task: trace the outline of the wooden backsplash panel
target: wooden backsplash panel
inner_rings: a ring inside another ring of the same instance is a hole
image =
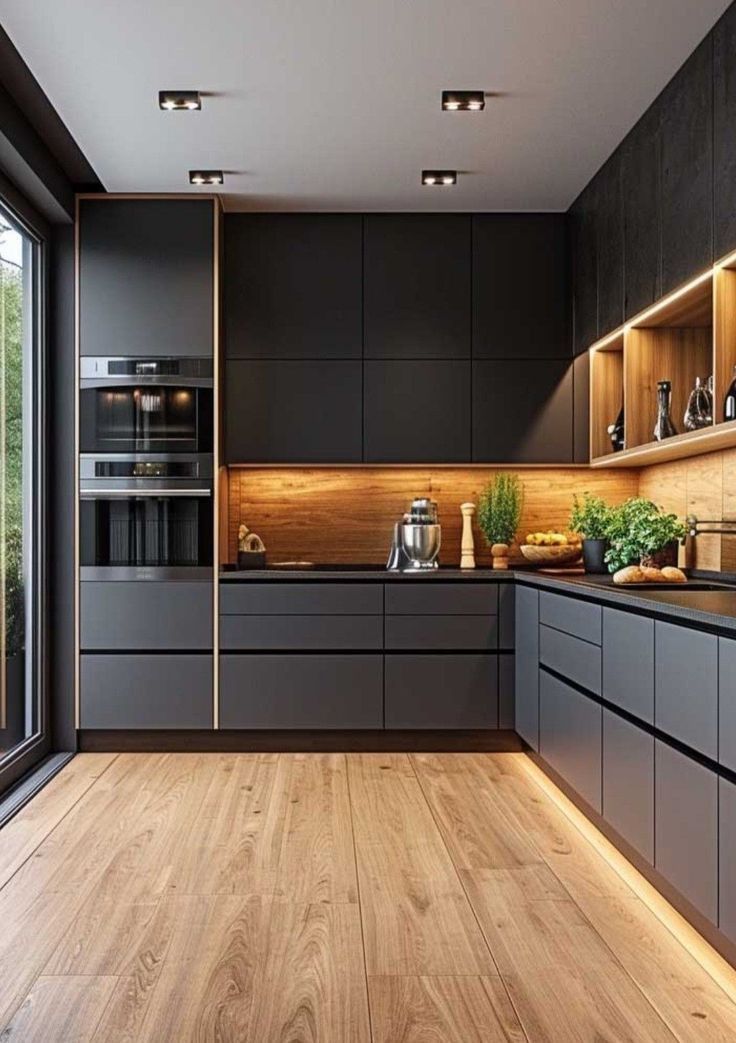
[[[736,448],[685,460],[643,468],[640,475],[640,495],[647,497],[683,518],[690,514],[702,520],[723,519],[736,520]],[[707,570],[736,572],[736,536],[702,535],[695,540],[695,567]]]
[[[269,562],[298,559],[326,563],[384,563],[387,558],[393,523],[400,518],[414,496],[430,496],[438,501],[443,540],[440,558],[443,564],[459,564],[461,526],[460,503],[467,501],[477,502],[480,491],[498,469],[442,467],[283,468],[230,467],[228,479],[228,560],[236,560],[238,525],[243,522],[264,540]],[[542,467],[505,469],[519,474],[524,486],[524,506],[520,533],[550,528],[564,529],[567,525],[574,492],[590,491],[616,503],[638,493],[638,472],[634,470],[594,470]],[[476,560],[487,565],[491,556],[476,526]]]

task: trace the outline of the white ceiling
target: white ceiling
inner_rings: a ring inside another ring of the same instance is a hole
[[[96,0],[0,0],[0,21],[109,191],[197,192],[186,183],[189,167],[225,168],[227,209],[319,210],[565,210],[728,5],[729,0]],[[197,88],[211,93],[200,113],[162,113],[157,106],[158,89]],[[495,91],[482,114],[440,112],[442,88]],[[454,189],[421,188],[419,178],[422,167],[456,168],[464,172]]]

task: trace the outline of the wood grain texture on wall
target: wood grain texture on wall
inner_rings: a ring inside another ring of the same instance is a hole
[[[640,495],[648,497],[664,508],[683,518],[690,514],[701,520],[736,520],[736,448],[641,469],[639,485]],[[736,536],[706,534],[696,537],[694,566],[702,570],[736,572]]]
[[[442,529],[441,563],[448,565],[459,564],[461,525],[460,503],[477,501],[482,488],[499,469],[442,467],[278,468],[234,467],[229,470],[228,559],[234,562],[237,550],[237,528],[242,521],[266,542],[268,561],[305,560],[321,563],[386,563],[394,521],[399,520],[415,496],[430,496],[438,502]],[[590,491],[615,504],[638,492],[638,471],[621,469],[599,470],[544,467],[506,470],[518,472],[525,488],[520,534],[539,529],[566,529],[574,492]],[[476,525],[476,559],[479,564],[490,564],[490,553]]]

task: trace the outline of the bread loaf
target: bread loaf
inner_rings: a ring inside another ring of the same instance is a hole
[[[662,575],[667,582],[678,583],[687,583],[687,577],[678,567],[666,566],[662,568]]]
[[[621,584],[640,583],[645,581],[644,573],[641,566],[631,565],[617,571],[613,576],[613,582],[616,584]]]
[[[641,569],[645,582],[664,582],[665,578],[661,569],[654,567],[642,566]]]

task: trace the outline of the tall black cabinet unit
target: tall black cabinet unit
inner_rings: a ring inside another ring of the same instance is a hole
[[[285,463],[356,463],[362,460],[363,307],[362,298],[362,217],[355,215],[232,214],[227,217],[225,241],[225,319],[224,430],[226,463],[266,462]]]
[[[217,726],[215,577],[218,555],[216,518],[218,459],[218,377],[220,203],[213,197],[196,198],[99,195],[79,197],[77,231],[77,371],[80,400],[80,428],[95,446],[104,441],[107,448],[94,452],[78,436],[79,484],[77,567],[77,654],[79,658],[76,726],[85,730],[152,729],[207,729]],[[156,438],[167,441],[167,451],[155,452]],[[188,436],[198,444],[179,450]]]

